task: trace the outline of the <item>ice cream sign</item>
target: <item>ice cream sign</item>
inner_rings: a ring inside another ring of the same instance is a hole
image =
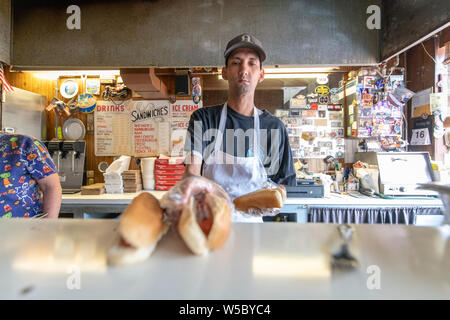
[[[193,112],[198,109],[202,107],[202,103],[200,102],[197,104],[192,101],[186,100],[179,100],[175,103],[171,105],[172,117],[178,117],[189,118],[192,113]]]

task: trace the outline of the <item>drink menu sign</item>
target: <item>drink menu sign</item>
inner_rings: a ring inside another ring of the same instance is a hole
[[[131,151],[131,132],[129,123],[130,115],[129,105],[121,102],[98,101],[94,112],[95,142],[95,156],[102,156],[130,155]]]
[[[171,154],[173,146],[172,139],[173,121],[179,129],[180,122],[187,123],[192,112],[202,106],[186,100],[180,100],[173,104],[165,100],[139,100],[135,101],[129,100],[122,103],[118,102],[102,101],[98,101],[94,114],[95,136],[95,156],[108,156],[129,155],[139,157],[155,156],[161,154]],[[181,137],[179,131],[177,130],[177,142]],[[180,149],[178,145],[176,149]]]

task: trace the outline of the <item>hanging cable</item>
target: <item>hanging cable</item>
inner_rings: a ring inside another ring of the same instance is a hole
[[[436,60],[429,54],[425,47],[423,43],[421,43],[422,46],[426,54],[433,60],[435,64],[437,64]]]

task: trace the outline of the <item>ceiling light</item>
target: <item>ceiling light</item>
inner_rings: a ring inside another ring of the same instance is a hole
[[[326,77],[327,75],[326,73],[322,73],[304,74],[296,74],[292,73],[282,74],[267,74],[267,73],[264,75],[264,79],[314,79],[320,77]],[[218,75],[218,80],[223,80],[222,76]]]
[[[51,80],[55,80],[61,77],[71,77],[92,76],[98,76],[101,78],[113,78],[116,76],[120,76],[120,70],[62,70],[60,71],[47,71],[33,72],[33,76],[43,79]]]
[[[277,74],[265,74],[264,77],[266,79],[285,79],[283,78],[292,79],[312,79],[320,77],[325,77],[328,75],[326,74],[320,74],[318,73],[306,74],[284,73],[281,73]]]
[[[296,68],[284,68],[280,67],[282,68],[264,68],[265,73],[283,73],[281,74],[288,73],[301,73],[326,72],[330,72],[334,70],[335,70],[339,69],[335,67],[314,67],[308,68],[310,67]]]

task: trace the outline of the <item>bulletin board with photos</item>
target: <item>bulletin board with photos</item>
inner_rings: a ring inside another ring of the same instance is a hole
[[[344,158],[344,131],[342,110],[336,110],[336,106],[318,105],[316,110],[312,109],[304,109],[292,108],[289,110],[277,110],[276,114],[284,124],[287,130],[290,144],[294,158],[324,158],[328,156],[332,156],[336,158]]]
[[[293,152],[293,157],[302,159],[313,158],[319,158],[323,159],[329,156],[336,158],[344,158],[344,123],[342,106],[339,102],[337,94],[339,80],[343,78],[341,74],[331,74],[327,76],[318,77],[309,81],[304,81],[304,86],[293,96],[289,95],[290,99],[286,102],[283,109],[277,109],[275,115],[281,119],[287,129],[291,148]]]
[[[376,69],[363,70],[356,74],[353,80],[347,84],[346,90],[348,105],[346,136],[350,137],[365,138],[379,138],[380,147],[391,145],[401,140],[402,134],[403,121],[402,117],[403,111],[403,105],[413,93],[404,87],[404,80],[403,75],[391,75],[388,77],[382,77]],[[343,101],[343,88],[339,88],[339,98]]]

